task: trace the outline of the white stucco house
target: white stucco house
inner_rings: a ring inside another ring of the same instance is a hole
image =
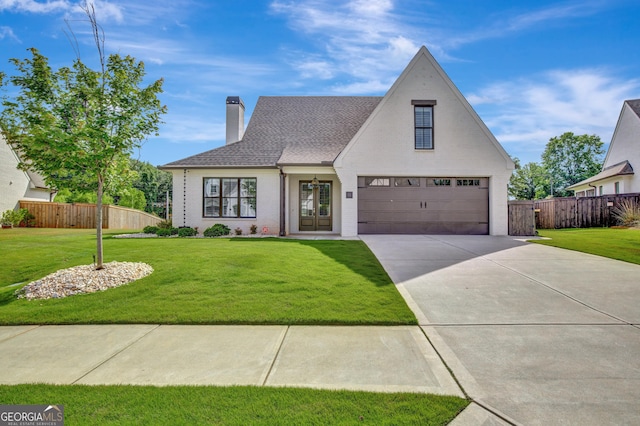
[[[640,167],[640,99],[626,100],[623,105],[613,136],[606,155],[602,171],[596,175],[566,188],[574,191],[577,197],[636,193],[640,192],[640,176],[635,174],[633,166]]]
[[[37,173],[29,171],[25,172],[17,168],[19,161],[17,154],[14,151],[7,143],[3,136],[0,133],[0,213],[9,210],[18,209],[20,200],[35,201],[51,201],[54,195],[44,182],[44,178]]]
[[[239,228],[246,234],[256,224],[259,233],[284,235],[314,233],[348,236],[372,233],[450,234],[479,234],[506,235],[508,231],[507,184],[514,168],[513,161],[426,48],[422,47],[383,97],[342,96],[260,97],[244,132],[244,104],[239,97],[227,97],[227,142],[224,146],[161,166],[173,174],[173,225],[198,227],[201,231],[216,223],[224,223],[232,229]]]

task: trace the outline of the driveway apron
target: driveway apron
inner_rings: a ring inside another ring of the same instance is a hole
[[[640,277],[640,266],[591,255],[529,243],[510,237],[478,236],[432,236],[370,235],[361,237],[378,258],[415,313],[430,341],[469,395],[477,404],[492,415],[496,422],[533,425],[576,424],[640,424]]]

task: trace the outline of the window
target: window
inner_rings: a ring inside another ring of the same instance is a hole
[[[451,186],[451,179],[446,178],[437,178],[431,180],[433,186]]]
[[[615,190],[615,194],[620,194],[620,184],[619,182],[615,182],[614,186]]]
[[[414,107],[415,129],[415,149],[430,150],[434,148],[433,137],[433,105],[426,106],[416,105]]]
[[[390,178],[366,178],[365,182],[367,187],[386,187],[390,186]]]
[[[480,186],[480,180],[478,179],[457,179],[456,185],[459,186]]]
[[[420,185],[420,179],[418,178],[395,178],[394,181],[394,186],[397,187],[419,187]]]
[[[252,218],[256,218],[256,194],[257,180],[254,178],[204,178],[203,217],[229,217]]]

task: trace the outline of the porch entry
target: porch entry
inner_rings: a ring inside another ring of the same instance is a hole
[[[314,181],[300,181],[300,208],[299,213],[300,217],[299,226],[299,231],[332,231],[332,181],[317,181],[315,178]]]

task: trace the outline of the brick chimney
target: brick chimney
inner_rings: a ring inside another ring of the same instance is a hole
[[[229,96],[226,100],[226,144],[228,145],[242,139],[244,132],[244,116],[245,108],[243,102],[239,96]]]

